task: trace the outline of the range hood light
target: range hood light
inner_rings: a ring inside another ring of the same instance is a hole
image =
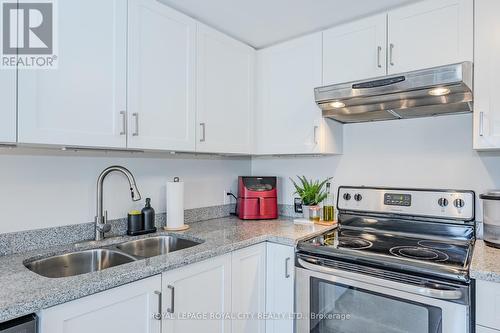
[[[337,101],[330,103],[330,106],[333,108],[342,108],[346,106],[345,103],[338,101]]]
[[[435,88],[429,91],[429,95],[434,96],[442,96],[447,95],[450,93],[450,89],[449,88],[441,87],[437,87],[439,88]]]

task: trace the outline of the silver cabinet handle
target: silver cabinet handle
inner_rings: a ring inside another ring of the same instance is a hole
[[[391,66],[394,66],[395,65],[393,59],[393,53],[395,45],[392,42],[389,47],[389,62]]]
[[[167,312],[173,314],[175,310],[175,290],[174,286],[170,285],[167,286],[167,287],[170,291],[170,297],[171,295],[170,302],[170,306],[171,307],[167,308]]]
[[[484,136],[484,112],[480,112],[479,117],[479,134],[481,137]]]
[[[202,136],[201,134],[200,142],[205,142],[206,138],[206,124],[204,123],[200,123],[201,130]]]
[[[291,274],[290,276],[289,269],[289,263],[291,259],[289,256],[287,259],[286,257],[285,264],[285,277],[286,279],[290,278]]]
[[[120,114],[122,118],[122,129],[120,133],[120,135],[126,135],[126,111],[120,111]]]
[[[352,280],[402,291],[433,298],[447,300],[456,300],[461,299],[463,295],[461,290],[457,289],[444,289],[432,288],[389,281],[378,278],[342,270],[321,265],[322,264],[315,264],[299,258],[298,263],[305,269],[312,271]]]
[[[319,128],[319,126],[314,126],[314,130],[313,137],[314,144],[318,144],[317,136],[317,132]]]
[[[132,115],[135,119],[135,130],[133,134],[132,135],[134,136],[138,136],[139,134],[139,114],[137,113],[132,113]]]
[[[379,46],[377,48],[377,66],[378,68],[382,68],[381,59],[381,54],[382,48],[383,47]]]
[[[161,320],[162,318],[162,293],[160,291],[156,291],[154,292],[158,297],[158,311],[155,315],[154,313],[154,319],[157,320]]]

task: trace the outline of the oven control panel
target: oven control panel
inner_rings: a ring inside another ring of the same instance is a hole
[[[455,220],[470,221],[474,219],[475,195],[473,191],[437,190],[411,189],[379,188],[357,187],[339,187],[338,200],[337,208],[341,211],[350,211],[357,212],[389,214],[393,213],[401,215],[421,216],[442,219],[450,219]]]
[[[384,196],[384,205],[401,206],[411,206],[411,195],[409,194],[393,193],[385,193]]]

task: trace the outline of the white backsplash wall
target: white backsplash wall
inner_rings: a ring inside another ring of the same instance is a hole
[[[293,204],[293,188],[288,176],[305,175],[309,178],[324,178],[330,176],[334,176],[335,195],[338,185],[355,185],[400,187],[468,189],[476,191],[476,195],[490,188],[500,188],[500,153],[478,153],[472,149],[472,116],[469,114],[429,118],[344,125],[344,154],[339,156],[283,158],[253,158],[252,163],[252,175],[275,175],[280,177],[279,192],[279,202],[285,204]],[[476,216],[479,221],[483,219],[477,198]]]
[[[128,182],[124,176],[118,173],[110,174],[105,181],[104,190],[105,207],[108,211],[108,219],[125,217],[129,210],[143,207],[146,196],[152,198],[152,204],[157,213],[165,212],[165,182],[178,175],[185,183],[185,209],[221,205],[225,203],[224,191],[229,189],[236,190],[238,175],[250,174],[250,161],[246,159],[198,158],[178,158],[99,157],[77,156],[73,153],[68,152],[69,156],[61,153],[54,156],[0,154],[0,209],[2,216],[0,220],[0,233],[90,222],[94,220],[96,205],[96,185],[97,177],[103,169],[111,165],[123,165],[134,174],[143,199],[138,204],[131,201]]]

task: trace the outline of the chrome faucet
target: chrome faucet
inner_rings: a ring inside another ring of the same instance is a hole
[[[102,171],[102,172],[99,176],[97,182],[97,214],[95,218],[95,240],[98,241],[104,239],[105,233],[110,231],[111,227],[107,222],[107,211],[103,211],[103,182],[107,175],[115,171],[123,173],[127,178],[130,185],[131,196],[133,201],[137,201],[141,199],[141,196],[137,188],[134,176],[132,174],[129,170],[124,167],[120,166],[111,166]]]

